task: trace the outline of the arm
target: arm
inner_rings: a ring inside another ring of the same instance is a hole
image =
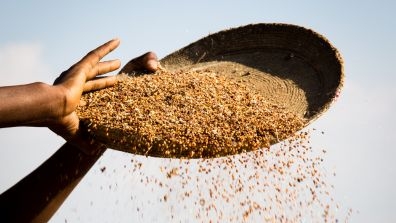
[[[15,185],[0,195],[0,211],[1,219],[5,222],[47,222],[57,210],[78,183],[94,164],[102,153],[97,153],[93,155],[87,155],[70,143],[66,143],[53,155],[45,162],[34,171],[20,181]]]
[[[8,127],[24,125],[30,126],[35,122],[46,120],[55,119],[57,114],[56,113],[57,108],[62,107],[62,93],[58,88],[42,83],[33,83],[31,84],[14,86],[4,87],[0,87],[0,101],[2,102],[0,105],[0,127]]]
[[[77,145],[82,142],[89,146],[90,144],[84,141],[83,135],[84,131],[79,129],[77,124],[77,131],[67,131],[69,126],[75,125],[60,125],[68,122],[59,122],[63,118],[67,120],[63,115],[59,116],[59,106],[68,105],[67,100],[59,100],[59,93],[61,99],[65,99],[66,92],[56,92],[57,86],[67,77],[65,77],[75,65],[65,72],[55,81],[55,86],[51,86],[39,83],[10,87],[0,88],[0,100],[6,103],[0,104],[0,127],[24,125],[35,126],[48,126],[56,132],[64,132],[63,138],[70,138],[70,133],[77,132],[81,132],[74,135],[74,144],[68,142],[61,147],[58,151],[39,167],[15,185],[0,195],[0,215],[5,222],[44,222],[48,221],[79,182],[95,163],[104,151],[103,149],[89,155],[81,151]],[[143,71],[155,71],[158,65],[157,58],[154,53],[150,52],[132,60],[123,68],[122,72],[129,73]],[[86,83],[82,91],[86,91],[112,85],[112,79],[107,79],[105,83],[103,81]],[[78,102],[81,95],[77,95]],[[76,106],[76,102],[71,104]],[[70,114],[74,113],[73,109]]]
[[[75,111],[80,101],[80,98],[83,92],[96,90],[114,85],[117,77],[113,76],[102,78],[95,78],[99,75],[114,71],[120,67],[120,60],[115,60],[100,62],[102,58],[116,48],[120,42],[117,38],[98,47],[90,52],[78,62],[64,72],[55,80],[54,85],[49,85],[42,83],[35,83],[24,85],[4,87],[0,87],[0,127],[23,126],[40,126],[49,128],[69,142],[77,146],[85,152],[90,153],[94,152],[99,149],[104,149],[103,145],[86,139],[79,127],[79,120]]]
[[[94,79],[98,75],[103,74],[119,68],[120,64],[119,60],[99,62],[101,58],[116,48],[119,44],[119,40],[113,40],[108,42],[87,54],[84,58],[60,75],[52,86],[42,83],[35,83],[24,85],[4,87],[0,87],[0,127],[25,126],[45,126],[69,141],[44,163],[34,171],[15,185],[0,195],[0,214],[6,222],[46,222],[59,207],[82,178],[105,150],[99,148],[99,144],[85,140],[79,126],[79,121],[75,111],[83,92],[99,89],[113,85],[116,80],[115,76],[98,79]]]

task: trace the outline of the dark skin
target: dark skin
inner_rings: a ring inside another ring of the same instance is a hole
[[[39,82],[30,84],[4,87],[0,87],[0,127],[27,126],[47,127],[67,141],[77,146],[87,153],[89,153],[106,148],[99,143],[86,139],[79,128],[79,120],[75,111],[80,101],[81,95],[85,92],[96,90],[112,86],[116,83],[117,77],[113,76],[98,78],[98,76],[115,70],[120,67],[120,60],[113,60],[101,62],[102,58],[120,45],[120,39],[114,39],[98,47],[90,52],[78,62],[62,73],[55,81],[53,85],[49,85]],[[133,60],[126,65],[122,71],[142,70],[155,71],[158,65],[157,59],[154,53],[149,52]]]
[[[116,39],[106,43],[92,51],[63,73],[55,81],[53,86],[42,83],[35,83],[24,85],[4,87],[0,87],[0,127],[25,126],[36,126],[47,127],[68,141],[60,149],[39,167],[12,187],[0,195],[0,216],[6,222],[47,222],[57,210],[74,188],[105,151],[105,146],[86,138],[83,130],[79,126],[79,120],[75,111],[80,101],[81,95],[86,92],[112,86],[117,82],[117,76],[98,78],[98,76],[115,70],[120,67],[120,60],[115,60],[100,62],[102,58],[118,46],[120,41]],[[124,66],[120,73],[141,73],[154,72],[159,66],[156,55],[150,52],[132,60]]]

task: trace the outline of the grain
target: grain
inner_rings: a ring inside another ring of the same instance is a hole
[[[334,187],[327,180],[328,176],[322,165],[326,149],[314,150],[310,145],[309,139],[310,135],[306,130],[298,131],[306,124],[306,120],[300,118],[287,110],[285,106],[268,102],[241,82],[230,77],[221,76],[210,70],[170,72],[161,70],[154,74],[134,77],[123,76],[115,87],[86,94],[78,110],[78,114],[83,123],[95,137],[112,147],[137,154],[182,159],[162,159],[158,167],[160,171],[147,171],[146,168],[153,168],[153,161],[148,165],[143,165],[144,159],[154,159],[149,157],[133,156],[132,160],[131,173],[137,183],[145,189],[146,193],[137,193],[129,198],[139,206],[132,210],[147,222],[154,221],[151,210],[167,210],[162,218],[168,222],[336,222],[340,219],[335,215],[339,207],[332,197]],[[158,194],[156,198],[147,198],[147,193]]]
[[[209,70],[169,72],[162,70],[154,74],[133,77],[123,76],[118,83],[113,87],[85,94],[77,112],[82,122],[97,139],[106,143],[109,147],[126,151],[137,154],[164,157],[204,158],[226,156],[250,151],[265,147],[291,136],[295,132],[304,126],[305,121],[287,110],[284,106],[267,102],[261,95],[251,90],[240,81],[218,74]]]
[[[334,187],[330,182],[332,175],[328,175],[323,163],[326,153],[321,149],[315,149],[310,144],[310,133],[307,129],[296,134],[291,138],[269,148],[264,148],[249,152],[226,157],[206,159],[154,159],[149,157],[135,156],[132,160],[133,166],[143,161],[151,164],[132,171],[131,175],[143,179],[138,185],[133,185],[130,190],[134,191],[136,187],[146,188],[147,191],[154,191],[155,196],[147,196],[142,192],[134,195],[141,208],[142,219],[147,222],[151,222],[152,210],[167,210],[160,213],[161,218],[166,222],[343,222],[347,222],[350,214],[343,216],[342,209],[333,198],[334,192]],[[152,170],[158,167],[159,173]]]

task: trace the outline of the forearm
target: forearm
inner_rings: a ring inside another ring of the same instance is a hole
[[[48,222],[52,216],[74,188],[95,163],[105,150],[91,155],[87,155],[83,153],[77,148],[71,144],[66,143],[53,155],[45,162],[35,170],[15,185],[0,195],[0,214],[2,222]]]
[[[0,127],[27,126],[33,125],[35,126],[39,126],[43,123],[47,122],[52,119],[54,119],[60,114],[65,103],[62,95],[59,89],[56,87],[42,83],[37,82],[32,84],[12,86],[0,87]]]

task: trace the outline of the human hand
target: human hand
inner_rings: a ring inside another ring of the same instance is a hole
[[[116,76],[97,78],[98,75],[104,74],[115,70],[120,67],[120,60],[115,60],[100,62],[101,59],[119,45],[120,41],[116,39],[108,42],[90,52],[77,63],[64,72],[55,80],[54,85],[61,92],[64,97],[64,101],[63,105],[58,112],[58,118],[51,122],[48,126],[51,130],[79,148],[86,153],[90,154],[103,151],[106,147],[102,144],[91,139],[87,135],[80,127],[79,123],[79,119],[75,111],[80,101],[81,95],[85,92],[97,90],[114,85],[116,82]],[[149,52],[129,62],[122,72],[130,73],[133,71],[140,71],[142,70],[155,71],[158,65],[157,58],[154,53]]]

